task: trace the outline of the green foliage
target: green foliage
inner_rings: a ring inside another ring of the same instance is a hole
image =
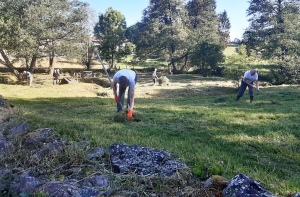
[[[102,41],[99,47],[100,54],[103,59],[109,63],[111,67],[115,67],[117,61],[124,57],[131,54],[130,48],[126,45],[124,46],[125,42],[125,38],[126,24],[125,18],[119,11],[115,10],[110,7],[106,10],[105,14],[100,14],[98,23],[95,25],[94,30],[95,35]]]
[[[231,25],[226,11],[221,12],[223,13],[218,14],[219,22],[218,29],[218,33],[220,37],[220,38],[219,42],[223,49],[225,49],[228,45],[230,41],[230,31]]]
[[[241,44],[237,50],[237,54],[231,55],[227,57],[225,63],[225,67],[222,72],[222,73],[224,77],[225,78],[233,81],[234,85],[238,88],[240,83],[241,78],[246,70],[250,69],[250,65],[252,61],[253,63],[253,58],[247,55],[246,46]]]
[[[278,1],[264,0],[263,1],[251,0],[250,5],[247,11],[248,16],[250,16],[250,26],[245,33],[243,42],[247,45],[248,52],[252,50],[262,55],[263,59],[268,59],[275,60],[278,65],[282,67],[281,71],[284,76],[284,83],[296,82],[295,78],[296,72],[295,68],[296,62],[293,60],[299,58],[300,42],[299,38],[300,34],[300,27],[299,23],[300,11],[300,5],[299,1],[289,0]]]
[[[36,192],[29,197],[48,197],[48,196],[45,192],[41,191],[37,191],[39,192]]]
[[[215,166],[210,166],[206,164],[202,163],[194,167],[193,168],[192,170],[194,174],[195,175],[201,179],[201,180],[205,180],[213,175],[222,175],[223,173],[223,169],[222,171],[219,167]]]
[[[205,42],[198,44],[190,55],[191,63],[193,65],[197,66],[204,77],[210,75],[210,71],[214,69],[219,65],[217,64],[224,61],[224,56],[220,46],[215,44],[210,44],[206,42]]]
[[[37,66],[38,60],[46,54],[51,54],[50,59],[55,56],[66,55],[65,50],[67,47],[75,47],[80,41],[88,36],[88,31],[85,25],[87,22],[88,16],[87,5],[88,4],[76,1],[63,1],[57,0],[49,1],[45,0],[29,1],[19,1],[9,0],[5,1],[1,1],[0,8],[0,15],[3,16],[0,20],[0,28],[1,50],[6,52],[1,54],[4,61],[0,61],[1,63],[10,68],[11,72],[15,70],[13,63],[18,60],[22,61],[25,68],[31,71]],[[11,54],[8,58],[7,53]],[[10,59],[12,57],[15,59]]]

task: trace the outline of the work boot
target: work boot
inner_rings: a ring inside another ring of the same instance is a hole
[[[250,96],[250,103],[252,103],[254,97],[252,96]]]
[[[240,96],[237,96],[236,99],[237,102],[240,98]]]

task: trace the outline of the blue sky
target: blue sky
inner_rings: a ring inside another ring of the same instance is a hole
[[[143,10],[149,5],[149,0],[81,0],[88,3],[89,3],[92,9],[95,10],[97,17],[99,13],[105,13],[108,7],[112,7],[113,9],[121,12],[124,16],[126,20],[128,26],[130,26],[141,20]],[[248,26],[248,23],[246,15],[246,11],[249,6],[248,0],[216,0],[217,4],[217,9],[215,10],[219,13],[226,10],[231,23],[231,41],[235,38],[241,39],[244,31]]]

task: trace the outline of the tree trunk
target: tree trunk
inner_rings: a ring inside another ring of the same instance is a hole
[[[33,69],[34,70],[36,65],[37,57],[34,55],[31,60],[31,61],[28,71],[32,73],[33,73]]]
[[[52,76],[54,68],[55,64],[55,52],[53,51],[51,51],[49,57],[49,74],[51,74]]]
[[[184,69],[188,70],[187,64],[188,60],[188,52],[185,56],[182,56],[185,58],[184,63],[184,65],[180,68],[180,72],[183,72]]]
[[[22,78],[20,74],[10,61],[8,57],[5,53],[3,49],[1,47],[0,49],[0,53],[2,57],[4,60],[4,61],[0,59],[0,63],[6,66],[10,71],[12,73],[16,76],[19,81],[23,80],[22,79]]]

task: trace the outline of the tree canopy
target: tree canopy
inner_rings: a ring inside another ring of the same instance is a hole
[[[299,22],[300,12],[300,2],[295,0],[251,0],[250,5],[247,11],[248,16],[250,16],[250,25],[245,33],[243,42],[247,45],[248,51],[253,50],[260,53],[264,59],[272,59],[276,60],[277,64],[281,66],[281,71],[289,80],[287,81],[293,82],[297,77],[297,70],[299,70],[300,32],[300,26]]]
[[[8,67],[19,79],[19,77],[13,64],[17,61],[22,61],[28,71],[32,71],[35,69],[38,59],[48,56],[50,60],[55,56],[66,55],[70,48],[75,47],[84,39],[88,39],[88,29],[85,24],[88,22],[88,4],[75,0],[64,0],[0,0],[0,15],[2,16],[0,19],[0,39],[1,43],[0,52],[2,57],[0,63]]]
[[[127,50],[125,32],[126,34],[126,24],[125,17],[119,11],[115,10],[110,6],[105,13],[100,15],[98,23],[95,25],[94,32],[96,36],[101,40],[101,43],[99,49],[102,58],[110,63],[110,67],[115,67],[116,60],[120,60],[123,57],[130,54],[131,52]]]

